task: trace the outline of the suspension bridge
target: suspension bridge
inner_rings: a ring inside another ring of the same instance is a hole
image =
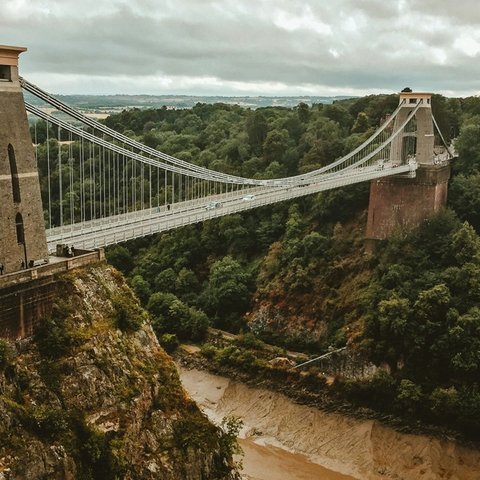
[[[18,53],[25,50],[18,47],[5,47],[3,65],[0,46],[0,71],[6,78],[0,78],[0,92],[6,99],[10,91],[21,97],[22,104],[17,105],[10,115],[19,115],[17,110],[24,108],[29,114],[35,163],[23,169],[17,165],[14,142],[7,144],[10,167],[0,179],[10,180],[16,217],[17,243],[24,246],[25,265],[37,260],[39,254],[28,254],[23,238],[27,229],[23,223],[20,189],[34,191],[34,186],[26,187],[26,178],[32,179],[38,170],[42,193],[43,212],[48,252],[54,252],[57,244],[66,244],[77,249],[91,249],[110,245],[222,216],[343,186],[393,176],[414,178],[419,167],[448,162],[452,155],[432,114],[430,94],[406,92],[401,93],[398,107],[369,138],[351,152],[321,168],[304,174],[274,179],[246,178],[216,171],[183,160],[146,146],[77,111],[17,74]],[[22,89],[50,108],[41,108],[23,100]],[[46,123],[46,138],[42,146],[38,138],[37,127],[39,119]],[[435,153],[434,137],[440,138],[444,144],[444,154]],[[13,109],[11,100],[4,109]]]
[[[209,169],[148,147],[80,113],[20,76],[18,70],[18,57],[26,48],[0,45],[0,304],[0,336],[16,339],[31,335],[37,322],[50,312],[56,289],[56,274],[103,259],[103,247],[221,216],[361,182],[371,182],[366,238],[370,241],[386,238],[399,228],[404,230],[417,225],[445,205],[452,152],[445,143],[431,110],[431,94],[406,91],[400,93],[398,106],[370,137],[349,153],[314,171],[289,177],[272,179],[246,178]],[[36,100],[25,101],[24,92],[34,96]],[[444,150],[435,145],[441,142]]]
[[[350,153],[322,168],[305,174],[283,178],[262,180],[231,175],[208,169],[182,160],[145,146],[78,112],[26,80],[20,77],[21,87],[57,111],[51,114],[25,101],[26,110],[32,115],[47,122],[47,134],[55,127],[57,139],[69,139],[52,148],[50,138],[46,143],[47,151],[42,170],[46,176],[48,195],[43,200],[47,226],[46,232],[49,251],[54,251],[56,245],[62,243],[85,249],[105,246],[225,215],[347,185],[393,175],[415,176],[418,165],[416,147],[416,113],[430,106],[421,95],[412,104],[403,98],[397,108],[372,136]],[[36,157],[38,144],[35,131],[33,141]],[[433,147],[426,161],[434,162]],[[399,122],[400,114],[409,106],[407,114]],[[442,160],[447,160],[451,156],[447,148]],[[54,191],[59,198],[51,198]]]

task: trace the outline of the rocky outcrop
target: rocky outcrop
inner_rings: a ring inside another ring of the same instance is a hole
[[[97,265],[61,276],[54,312],[50,318],[44,320],[35,337],[10,346],[2,355],[0,366],[0,479],[128,479],[191,480],[236,478],[228,453],[227,436],[209,422],[181,387],[176,369],[169,356],[161,349],[144,313],[119,274],[107,265]]]

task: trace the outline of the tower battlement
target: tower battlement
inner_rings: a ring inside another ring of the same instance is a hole
[[[405,102],[405,107],[409,107],[414,108],[420,103],[420,108],[431,108],[431,99],[432,95],[431,93],[417,92],[400,92],[400,103]]]

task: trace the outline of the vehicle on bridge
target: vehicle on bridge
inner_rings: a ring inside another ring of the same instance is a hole
[[[223,205],[222,204],[221,202],[213,201],[211,202],[209,202],[205,207],[206,210],[212,210],[218,208],[219,208]]]
[[[255,195],[251,194],[249,194],[245,196],[241,199],[244,201],[251,201],[255,200]]]

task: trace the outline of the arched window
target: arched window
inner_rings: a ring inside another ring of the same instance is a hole
[[[15,218],[16,228],[17,243],[20,244],[24,244],[24,227],[22,215],[18,212]]]
[[[16,203],[20,203],[21,199],[20,194],[20,190],[16,160],[13,146],[10,143],[8,146],[8,154],[10,166],[11,176],[12,181],[13,201]]]

